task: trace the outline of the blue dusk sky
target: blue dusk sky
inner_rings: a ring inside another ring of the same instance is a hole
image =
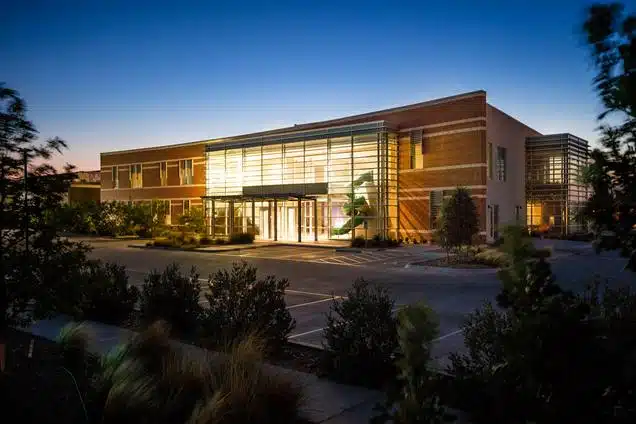
[[[69,142],[70,150],[56,164],[70,162],[85,170],[99,168],[99,152],[160,145],[235,135],[398,106],[480,89],[487,90],[489,102],[542,133],[569,132],[595,143],[599,104],[591,86],[593,72],[580,29],[588,2],[582,0],[426,1],[263,1],[27,0],[4,3],[0,31],[0,80],[21,92],[30,107],[29,115],[44,137],[59,136]]]

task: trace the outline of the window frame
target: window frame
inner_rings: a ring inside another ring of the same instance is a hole
[[[487,176],[489,180],[493,179],[493,145],[490,141],[487,144],[486,161],[487,159]]]
[[[185,213],[190,211],[191,209],[191,200],[189,199],[185,199],[183,200],[182,201],[182,214],[186,214]],[[187,207],[186,209],[186,205],[187,203]]]
[[[194,163],[193,159],[180,159],[179,162],[179,167],[180,185],[192,185],[194,182]],[[186,172],[188,168],[186,164],[190,163],[190,175]]]
[[[143,166],[141,163],[129,165],[129,170],[130,188],[135,189],[139,188],[143,188]],[[137,184],[134,182],[137,181]]]
[[[168,184],[168,168],[167,161],[163,161],[159,163],[160,177],[160,186],[167,186]]]
[[[501,146],[497,146],[496,155],[496,175],[498,181],[507,182],[507,149]]]
[[[119,189],[119,175],[118,166],[113,166],[111,169],[112,188],[115,189]]]

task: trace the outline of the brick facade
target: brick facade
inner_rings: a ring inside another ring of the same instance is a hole
[[[461,186],[469,188],[478,209],[482,238],[488,234],[487,209],[490,185],[487,173],[487,144],[505,137],[505,145],[523,148],[525,134],[540,134],[510,117],[501,125],[492,125],[493,119],[502,120],[488,103],[483,90],[447,98],[359,115],[258,133],[251,136],[276,134],[382,120],[389,122],[398,132],[398,172],[399,236],[428,241],[432,236],[430,196],[432,191],[439,192]],[[101,154],[102,200],[144,200],[157,199],[170,200],[172,219],[182,213],[183,200],[190,200],[193,205],[200,205],[205,191],[205,145],[216,141],[209,140],[186,144]],[[179,174],[179,160],[193,159],[193,185],[181,185]],[[142,164],[143,188],[130,188],[130,164]],[[411,134],[418,134],[422,141],[412,159]],[[161,160],[167,163],[167,185],[161,186],[160,169]],[[119,188],[113,189],[112,166],[119,166]],[[508,193],[512,186],[498,184],[497,189]],[[521,166],[516,157],[509,167]],[[500,127],[505,127],[506,134],[500,135]],[[234,138],[227,138],[219,141],[228,141]]]

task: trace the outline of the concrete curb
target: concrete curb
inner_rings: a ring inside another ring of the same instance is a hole
[[[463,276],[476,274],[483,275],[496,274],[499,268],[472,268],[474,269],[442,267],[424,265],[420,265],[414,262],[405,264],[404,269],[423,272],[424,273],[452,275]]]
[[[204,253],[216,253],[231,252],[243,250],[248,250],[266,247],[270,247],[273,245],[264,245],[258,246],[248,245],[237,247],[222,249],[197,248],[187,249],[175,247],[163,246],[156,246],[136,245],[132,244],[127,246],[130,248],[142,249],[155,250],[168,250],[189,252]]]

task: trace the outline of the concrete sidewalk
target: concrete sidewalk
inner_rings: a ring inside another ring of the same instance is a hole
[[[288,376],[302,387],[304,391],[305,399],[301,412],[302,417],[314,423],[334,424],[339,423],[359,424],[368,423],[373,405],[383,399],[383,393],[362,388],[335,383],[325,379],[321,379],[314,375],[272,365],[264,364],[267,369]],[[89,321],[85,323],[90,326],[93,338],[90,349],[96,353],[105,354],[117,345],[124,343],[137,333],[130,330]],[[33,334],[52,340],[56,338],[63,327],[72,321],[68,318],[58,317],[50,320],[38,321],[26,330]],[[181,347],[204,357],[208,352],[200,348],[178,342]]]

